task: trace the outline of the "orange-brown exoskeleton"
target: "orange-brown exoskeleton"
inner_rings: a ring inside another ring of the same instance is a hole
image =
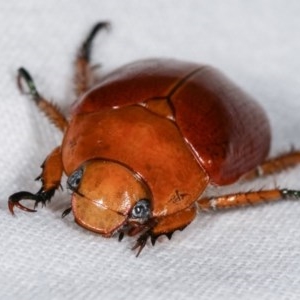
[[[21,191],[9,197],[9,208],[12,213],[15,206],[27,211],[34,211],[19,202],[24,199],[35,200],[35,205],[48,202],[60,185],[63,172],[68,176],[67,186],[72,192],[71,207],[65,211],[64,216],[72,210],[78,224],[107,238],[119,233],[119,240],[126,234],[130,236],[139,235],[134,248],[139,254],[149,237],[154,245],[158,236],[165,234],[170,238],[174,231],[186,227],[195,218],[197,209],[224,208],[285,198],[299,198],[300,192],[286,189],[277,189],[205,198],[201,197],[208,185],[225,185],[233,183],[243,176],[249,178],[276,172],[300,162],[300,154],[296,150],[266,162],[270,144],[270,126],[264,111],[255,101],[217,70],[209,66],[169,59],[154,59],[135,62],[122,67],[95,82],[90,61],[91,44],[97,32],[109,24],[102,22],[94,27],[82,45],[78,54],[75,67],[76,94],[80,100],[72,109],[69,121],[50,103],[39,94],[29,73],[22,67],[19,71],[19,85],[22,89],[21,81],[25,81],[35,102],[64,134],[62,144],[52,151],[42,166],[43,170],[41,175],[42,187],[36,194]]]

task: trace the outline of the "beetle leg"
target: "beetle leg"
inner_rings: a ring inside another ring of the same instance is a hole
[[[173,234],[177,230],[182,230],[189,224],[190,224],[195,217],[197,212],[196,206],[193,206],[186,209],[170,215],[162,217],[156,218],[150,222],[151,226],[145,224],[144,230],[146,228],[148,229],[142,233],[137,240],[135,245],[133,246],[132,250],[138,249],[136,256],[139,256],[146,244],[149,237],[153,246],[155,245],[156,241],[160,236],[165,235],[170,240]],[[135,231],[131,232],[127,235],[133,235],[136,233]],[[143,230],[139,230],[140,233]]]
[[[240,193],[224,195],[225,196],[211,197],[205,198],[198,200],[198,205],[200,209],[205,211],[208,210],[213,210],[222,209],[243,207],[243,206],[259,204],[259,203],[266,202],[276,201],[281,199],[288,200],[300,200],[300,190],[278,189],[271,189],[273,190],[268,190],[252,192]]]
[[[14,208],[15,206],[22,210],[29,212],[36,212],[36,207],[38,203],[42,203],[44,206],[47,201],[50,201],[51,198],[54,194],[55,190],[51,190],[46,192],[42,190],[41,189],[38,193],[34,194],[24,191],[18,192],[10,196],[8,202],[8,206],[10,211],[14,216]],[[34,209],[31,209],[19,203],[22,200],[31,200],[35,201]]]
[[[156,234],[154,234],[152,230],[149,230],[140,235],[136,242],[136,243],[132,248],[132,250],[134,250],[138,249],[136,256],[137,257],[138,257],[145,246],[147,242],[148,239],[150,238],[152,246],[154,246],[156,242],[156,241],[160,236],[165,235],[170,241],[175,231],[178,230],[182,231],[188,224],[185,225],[179,228],[174,229],[174,230],[162,233]],[[119,236],[119,240],[120,242],[120,238]]]
[[[35,209],[39,202],[44,205],[52,198],[57,188],[59,188],[63,170],[60,147],[56,147],[46,159],[42,166],[42,174],[36,179],[40,179],[42,182],[42,186],[40,190],[35,194],[28,192],[24,191],[18,192],[10,196],[8,200],[8,206],[11,213],[14,214],[14,208],[15,206],[25,211],[31,212],[35,212]],[[31,200],[35,201],[34,209],[27,208],[20,203],[21,200]]]
[[[138,249],[136,256],[137,258],[145,246],[149,237],[151,237],[151,241],[153,236],[152,229],[156,226],[157,222],[156,219],[149,219],[145,224],[141,224],[138,226],[134,226],[129,229],[127,233],[129,236],[133,236],[142,233],[138,238],[135,244],[132,248],[132,250],[134,250]],[[123,238],[123,234],[122,234],[120,235],[119,236],[119,240],[120,242]]]
[[[138,257],[145,246],[149,237],[151,236],[151,230],[149,230],[145,232],[141,235],[139,237],[136,242],[136,244],[132,247],[132,251],[133,250],[139,249],[137,251],[136,257]]]
[[[98,22],[92,29],[82,44],[77,55],[75,66],[75,92],[78,98],[82,95],[89,89],[92,84],[93,78],[93,67],[91,67],[90,62],[92,43],[96,35],[100,30],[109,28],[109,22]]]
[[[243,176],[243,179],[248,180],[254,179],[258,177],[265,176],[283,171],[284,170],[295,166],[300,163],[300,151],[297,151],[293,150],[289,152],[268,160]]]
[[[23,80],[25,81],[29,89],[29,93],[33,100],[42,112],[44,112],[46,115],[54,125],[62,131],[67,127],[68,123],[66,119],[56,106],[41,96],[37,90],[33,80],[31,76],[26,69],[22,68],[21,67],[18,71],[17,82],[19,88],[22,93],[24,93],[24,90],[22,85],[21,82]]]
[[[24,206],[20,203],[19,202],[19,201],[24,200],[29,200],[38,201],[39,196],[35,194],[29,193],[31,192],[21,191],[10,196],[8,202],[8,206],[11,213],[14,214],[13,208],[15,206],[22,210],[29,212],[33,212],[37,211],[35,209],[31,209]]]

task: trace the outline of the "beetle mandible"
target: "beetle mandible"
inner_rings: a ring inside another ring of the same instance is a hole
[[[78,52],[75,65],[75,82],[77,102],[72,109],[69,120],[52,104],[39,93],[29,73],[23,68],[19,68],[18,83],[22,91],[22,80],[27,84],[32,98],[37,105],[64,134],[62,143],[49,154],[42,166],[42,174],[38,177],[42,183],[41,189],[35,194],[23,191],[10,195],[8,202],[9,210],[14,214],[14,206],[29,212],[37,211],[20,204],[21,200],[32,200],[45,205],[59,188],[63,172],[68,176],[67,187],[72,192],[71,207],[64,211],[63,217],[72,211],[78,224],[107,238],[119,233],[119,241],[124,235],[139,236],[134,247],[138,256],[149,238],[153,244],[161,234],[170,238],[175,230],[181,230],[194,220],[198,208],[202,210],[234,207],[281,199],[300,198],[300,191],[279,188],[205,198],[201,197],[208,185],[222,186],[236,182],[241,177],[249,179],[275,173],[300,162],[300,151],[293,151],[266,161],[270,145],[270,126],[265,112],[254,100],[217,70],[209,66],[169,59],[157,59],[143,60],[126,65],[107,75],[97,82],[93,82],[94,69],[90,64],[92,43],[98,31],[108,27],[109,23],[100,21],[91,30]]]

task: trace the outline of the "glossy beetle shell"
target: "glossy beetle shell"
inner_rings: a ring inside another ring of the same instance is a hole
[[[261,163],[268,154],[270,143],[270,130],[268,121],[263,111],[257,103],[217,70],[206,66],[173,60],[161,60],[155,59],[136,62],[125,66],[108,75],[92,90],[85,95],[73,110],[69,126],[65,135],[62,147],[62,158],[66,174],[69,175],[87,160],[100,159],[117,162],[125,166],[141,177],[151,192],[153,217],[166,217],[189,208],[201,195],[209,183],[223,185],[231,183]]]

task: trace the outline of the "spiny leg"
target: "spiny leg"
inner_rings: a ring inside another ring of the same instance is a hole
[[[21,200],[30,200],[35,201],[35,208],[39,202],[43,205],[50,201],[56,190],[60,187],[60,183],[63,171],[63,166],[62,164],[60,147],[56,147],[46,159],[42,166],[42,173],[37,179],[42,181],[42,186],[40,190],[35,194],[28,192],[24,191],[18,192],[10,196],[8,200],[8,206],[11,213],[14,214],[14,208],[15,206],[22,210],[30,212],[34,212],[37,210],[28,208],[20,203]]]
[[[145,233],[141,234],[137,240],[135,245],[133,246],[131,250],[137,250],[136,258],[137,257],[138,257],[145,246],[149,237],[151,236],[151,231],[146,231]]]
[[[85,40],[80,48],[76,59],[75,66],[75,92],[78,99],[82,95],[90,88],[93,83],[93,69],[90,63],[91,51],[92,47],[92,43],[96,35],[100,30],[109,28],[109,22],[98,22],[92,29]]]
[[[265,202],[269,202],[276,201],[281,199],[288,200],[300,200],[300,190],[278,189],[273,189],[271,190],[266,190],[251,192],[231,194],[215,197],[211,197],[205,198],[198,200],[198,207],[202,210],[206,211],[207,210],[212,210],[233,208],[237,208],[249,205],[253,205]]]
[[[179,228],[173,229],[170,231],[156,234],[151,230],[149,230],[140,235],[135,244],[132,248],[131,250],[136,250],[137,248],[137,252],[136,257],[138,257],[145,246],[149,238],[153,247],[159,237],[165,235],[170,241],[175,231],[178,230],[182,231],[188,224],[185,225]],[[123,237],[124,236],[119,236],[119,241],[121,241]]]
[[[135,224],[137,225],[130,228],[126,232],[128,236],[134,236],[138,234],[140,234],[140,235],[136,241],[135,245],[132,247],[132,251],[137,250],[136,258],[137,257],[138,257],[145,246],[149,237],[151,237],[151,242],[153,237],[153,231],[152,233],[153,228],[157,225],[157,221],[154,217],[154,219],[149,219],[146,223],[142,224]],[[123,240],[124,233],[124,232],[119,234],[119,241]]]
[[[245,174],[243,177],[244,180],[251,180],[256,178],[273,174],[278,173],[282,171],[295,166],[300,163],[300,151],[297,151],[293,150],[291,151],[283,154],[274,158],[272,158],[266,161],[253,170]]]
[[[55,105],[50,102],[40,95],[31,76],[27,70],[21,67],[18,71],[18,75],[17,80],[18,86],[21,92],[24,93],[24,90],[21,82],[22,82],[23,79],[26,83],[29,89],[29,93],[33,100],[42,112],[44,112],[46,115],[54,125],[62,131],[67,127],[68,123],[65,117],[64,116]]]
[[[176,213],[162,217],[156,218],[150,221],[142,228],[136,232],[134,228],[131,232],[128,232],[129,237],[130,236],[134,235],[139,232],[143,232],[142,233],[137,240],[135,245],[133,246],[132,250],[137,250],[137,258],[145,246],[149,237],[153,247],[156,241],[160,236],[165,235],[170,240],[173,234],[177,230],[182,230],[188,225],[189,225],[196,216],[197,212],[197,209],[195,205],[190,207]]]

